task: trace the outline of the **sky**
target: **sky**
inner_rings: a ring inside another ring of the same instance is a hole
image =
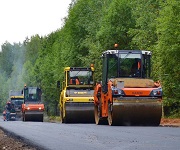
[[[61,28],[63,24],[63,18],[67,16],[68,15],[68,11],[69,5],[71,2],[71,0],[0,0],[0,7],[1,5],[0,12],[0,45],[1,45],[7,41],[12,44],[15,43],[22,42],[24,41],[26,37],[30,37],[34,35],[39,34],[40,36],[44,36],[49,34],[54,31]]]

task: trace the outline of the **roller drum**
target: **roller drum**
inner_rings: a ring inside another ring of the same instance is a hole
[[[68,123],[92,123],[96,122],[94,120],[94,105],[93,101],[92,103],[84,102],[86,103],[80,102],[69,102],[65,104],[65,122]]]
[[[152,102],[147,102],[143,101],[145,102],[114,102],[113,105],[112,110],[113,108],[112,115],[112,125],[131,125],[154,126],[158,126],[160,123],[161,118],[162,114],[162,105],[160,102],[150,101]]]
[[[43,122],[43,112],[25,112],[24,117],[24,121],[34,121]]]

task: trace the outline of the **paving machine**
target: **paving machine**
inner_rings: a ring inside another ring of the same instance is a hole
[[[9,93],[9,98],[12,104],[14,104],[15,114],[16,112],[16,118],[21,118],[22,116],[21,110],[22,104],[24,100],[24,96],[23,96],[21,91],[15,91],[11,90]]]
[[[102,53],[102,57],[103,61],[102,66],[102,81],[96,84],[94,91],[94,105],[95,103],[94,112],[96,124],[123,125],[136,125],[159,126],[162,114],[162,90],[160,82],[155,82],[150,78],[151,72],[151,51],[131,50],[108,50]]]
[[[24,101],[22,105],[22,111],[23,121],[38,121],[43,122],[44,109],[44,105],[41,101],[41,95],[42,93],[40,88],[36,87],[27,87],[25,86],[23,90]]]
[[[92,64],[91,67],[85,68],[87,67],[66,67],[64,70],[64,80],[62,83],[62,90],[60,94],[60,116],[62,123],[94,123],[94,99],[93,95],[94,91],[94,68]],[[58,84],[59,86],[57,87],[60,87],[60,83]]]

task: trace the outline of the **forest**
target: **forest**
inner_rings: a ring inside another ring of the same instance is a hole
[[[113,45],[118,42],[119,46],[119,49],[139,50],[148,50],[152,51],[152,69],[151,76],[155,81],[160,80],[163,90],[163,98],[164,112],[166,116],[180,117],[180,0],[102,0],[72,0],[68,10],[68,16],[63,19],[63,26],[51,33],[42,37],[37,34],[27,38],[21,43],[15,43],[11,44],[7,41],[1,45],[0,58],[0,111],[2,112],[4,106],[8,99],[9,90],[22,90],[25,84],[28,86],[40,86],[43,92],[43,101],[46,107],[49,111],[49,115],[58,115],[60,89],[57,88],[57,81],[63,81],[63,71],[66,66],[77,66],[87,67],[94,63],[95,69],[95,75],[96,81],[101,80],[101,61],[100,57],[102,52],[109,49],[113,49]]]

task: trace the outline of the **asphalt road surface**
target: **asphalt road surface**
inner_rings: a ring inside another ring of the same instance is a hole
[[[8,121],[4,122],[0,116],[0,128],[1,128],[10,132],[18,138],[23,138],[27,142],[31,144],[35,145],[39,147],[39,149],[56,150],[180,150],[180,127],[147,127],[125,126],[112,126],[89,124],[63,124],[59,123],[39,122],[32,122],[12,121]]]

